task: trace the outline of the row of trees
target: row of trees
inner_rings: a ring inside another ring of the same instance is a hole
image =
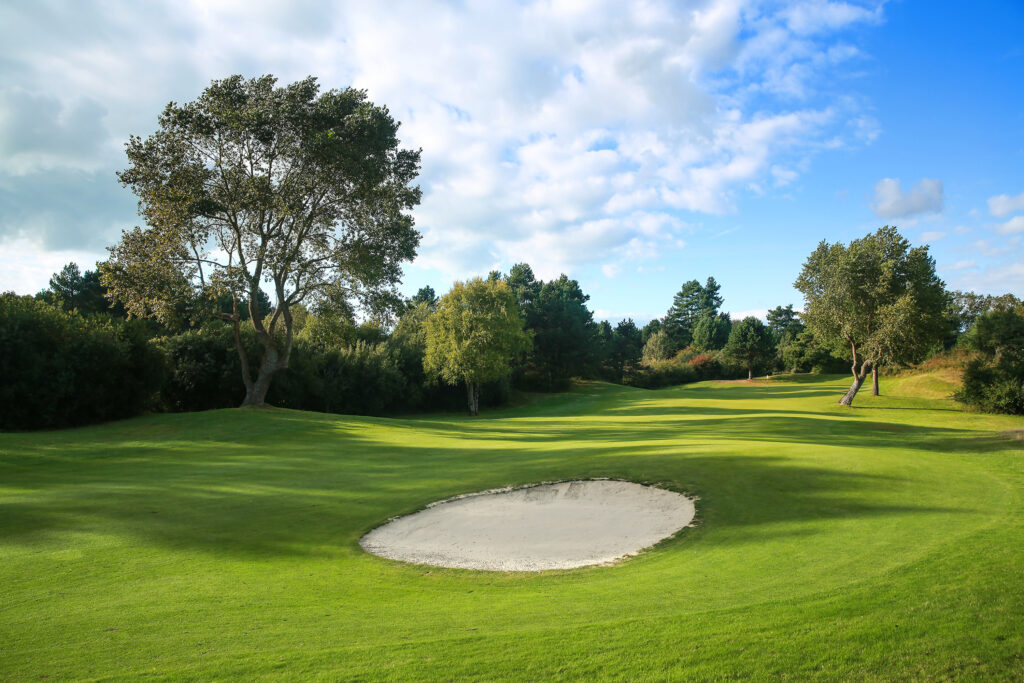
[[[457,284],[440,300],[428,286],[399,307],[393,326],[374,319],[357,325],[351,309],[322,305],[308,310],[300,304],[292,311],[295,336],[289,368],[268,389],[269,403],[308,410],[374,414],[448,407],[467,401],[471,413],[506,398],[511,387],[548,390],[563,388],[572,377],[589,377],[650,388],[699,380],[751,376],[756,371],[837,371],[858,352],[856,387],[866,378],[865,362],[876,348],[891,349],[867,336],[855,337],[844,360],[845,342],[828,346],[819,326],[813,331],[792,305],[769,310],[766,324],[752,317],[734,323],[716,309],[722,304],[715,281],[685,283],[665,316],[640,328],[631,320],[595,322],[578,283],[563,275],[549,282],[538,281],[527,264],[517,264],[508,272]],[[240,357],[257,358],[260,346],[254,330],[219,320],[218,311],[232,304],[226,300],[193,309],[189,323],[128,320],[99,280],[96,270],[83,272],[70,263],[35,298],[4,295],[0,309],[0,356],[6,381],[0,396],[5,429],[72,425],[127,416],[145,410],[193,410],[235,406],[244,400]],[[956,344],[973,352],[958,399],[986,410],[1024,413],[1024,359],[1024,304],[1011,294],[992,298],[956,292],[945,297],[944,326],[932,319],[941,341],[929,347],[922,341],[901,356],[870,356],[876,364],[906,362]],[[690,294],[707,302],[690,328],[671,319]],[[677,349],[666,328],[671,324],[690,338],[689,345]],[[708,321],[724,321],[726,333],[705,334]],[[256,311],[266,319],[273,314],[268,300],[262,295]]]
[[[165,409],[194,409],[234,403],[225,371],[238,376],[242,405],[277,404],[316,410],[381,411],[443,404],[453,385],[464,384],[470,412],[509,385],[542,390],[562,389],[572,377],[593,377],[646,386],[780,369],[830,369],[838,359],[851,365],[854,382],[840,403],[850,404],[868,374],[883,368],[913,362],[986,320],[981,300],[947,294],[926,248],[914,248],[890,226],[847,245],[822,242],[807,260],[795,285],[806,297],[802,317],[790,306],[773,309],[766,324],[752,317],[735,323],[722,311],[721,286],[712,278],[685,282],[664,317],[638,329],[633,320],[595,323],[579,284],[565,275],[548,282],[538,281],[527,264],[457,285],[440,300],[428,287],[407,303],[396,292],[403,262],[413,259],[420,239],[409,211],[419,202],[419,151],[401,149],[392,115],[356,89],[321,91],[313,77],[279,88],[272,76],[248,80],[235,76],[213,83],[194,102],[168,104],[149,138],[132,137],[126,145],[129,165],[118,178],[137,195],[146,227],[126,231],[97,270],[83,273],[71,263],[34,302],[11,296],[4,297],[4,345],[15,350],[9,371],[17,378],[32,334],[60,327],[66,339],[90,340],[139,360],[142,347],[162,359],[159,387],[139,389],[160,395],[159,401],[131,401],[132,409],[152,403]],[[89,360],[73,350],[38,365],[73,386],[108,386]],[[977,341],[991,358],[978,372],[1015,373],[1017,366],[1005,342]],[[996,321],[1000,333],[976,339],[1016,339],[1012,321]],[[371,322],[356,326],[356,308]],[[124,323],[126,316],[150,322]]]

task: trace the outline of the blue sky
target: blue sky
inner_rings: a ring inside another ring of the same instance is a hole
[[[545,279],[564,271],[581,282],[598,317],[646,319],[663,314],[683,281],[713,275],[722,285],[726,310],[743,314],[801,301],[791,285],[807,255],[821,239],[847,241],[892,223],[916,244],[928,244],[949,287],[1024,296],[1024,3],[1000,2],[709,0],[698,2],[387,3],[299,3],[199,2],[187,3],[0,3],[0,289],[34,293],[69,259],[90,267],[125,228],[136,224],[134,198],[113,177],[124,164],[123,143],[130,134],[149,134],[165,102],[191,100],[215,77],[272,73],[286,82],[313,74],[327,87],[362,86],[401,121],[403,144],[423,148],[423,203],[415,212],[424,243],[402,286],[410,294],[426,283],[443,292],[454,281],[526,261]]]

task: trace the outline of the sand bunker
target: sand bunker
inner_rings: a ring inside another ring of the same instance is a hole
[[[511,571],[530,571],[568,568],[607,563],[648,547],[689,525],[695,513],[693,500],[678,493],[624,481],[592,480],[538,485],[526,488],[489,491],[438,502],[419,512],[393,520],[362,537],[360,545],[370,553],[396,560],[447,567]]]

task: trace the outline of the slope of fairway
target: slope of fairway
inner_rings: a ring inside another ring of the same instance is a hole
[[[545,679],[596,677],[639,680],[786,676],[799,679],[1024,678],[1024,441],[1007,437],[1024,419],[964,413],[948,400],[915,393],[911,377],[883,382],[884,397],[859,396],[852,411],[835,405],[847,379],[799,377],[767,383],[706,383],[656,392],[593,383],[474,419],[451,414],[411,419],[363,418],[256,409],[155,416],[79,430],[0,436],[0,679],[132,679],[145,675],[176,678]],[[484,572],[409,565],[363,553],[357,540],[387,519],[451,496],[500,486],[605,476],[661,485],[697,496],[698,525],[617,566],[534,573]]]

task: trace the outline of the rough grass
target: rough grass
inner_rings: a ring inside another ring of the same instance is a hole
[[[1009,437],[1024,427],[1021,418],[968,414],[904,378],[883,381],[881,398],[860,394],[852,410],[834,406],[848,379],[797,377],[763,383],[708,383],[652,392],[593,383],[473,420],[454,415],[398,420],[333,416],[280,410],[232,410],[157,416],[63,432],[0,435],[0,679],[172,679],[604,679],[643,680],[766,678],[845,680],[1024,678],[1024,442]],[[529,574],[505,574],[404,565],[360,552],[358,537],[386,519],[448,496],[510,484],[602,476],[663,483],[697,494],[700,526],[616,566]]]

